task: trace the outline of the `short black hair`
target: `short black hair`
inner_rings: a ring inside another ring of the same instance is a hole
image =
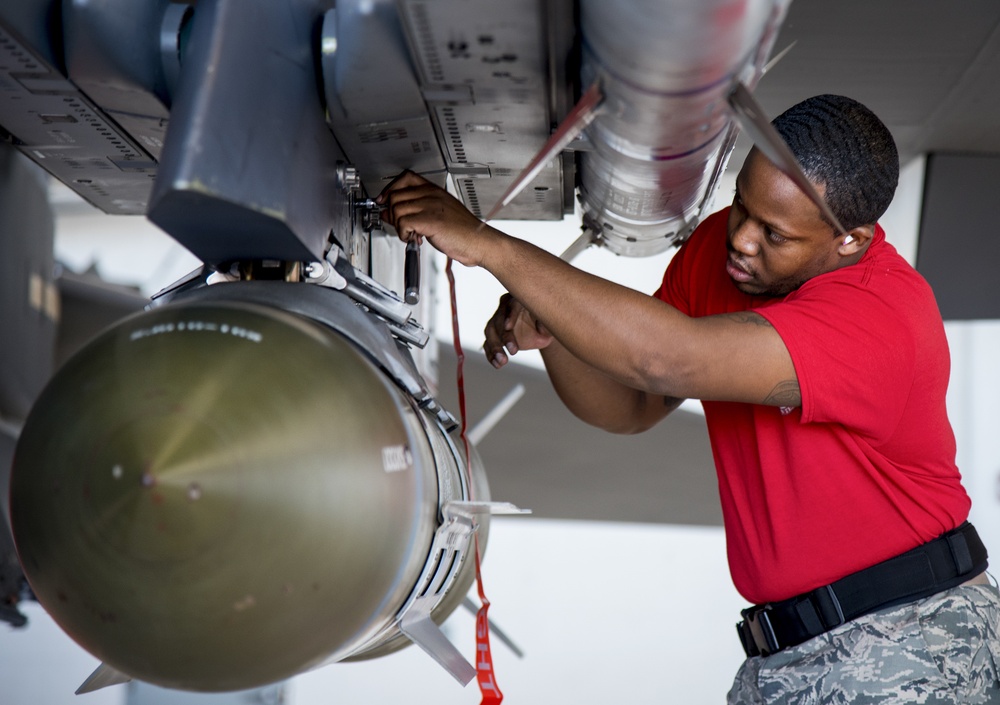
[[[844,228],[850,230],[858,226],[874,224],[890,205],[898,182],[899,162],[897,147],[889,130],[875,114],[861,103],[843,96],[827,94],[807,99],[791,107],[771,122],[789,146],[810,180],[825,185],[825,200]]]

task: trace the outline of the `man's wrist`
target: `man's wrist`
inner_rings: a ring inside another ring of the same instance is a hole
[[[503,281],[502,277],[510,268],[509,263],[513,255],[513,249],[511,245],[517,243],[516,239],[488,225],[481,226],[485,232],[481,233],[481,239],[483,243],[479,260],[479,266],[490,272],[498,279]]]

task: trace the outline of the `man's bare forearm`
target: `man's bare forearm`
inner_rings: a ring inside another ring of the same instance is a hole
[[[602,426],[624,431],[648,426],[650,417],[659,418],[675,401],[663,402],[664,396],[786,406],[795,401],[796,371],[781,336],[754,313],[744,322],[725,315],[693,317],[653,297],[575,269],[554,255],[481,223],[455,198],[413,173],[404,173],[377,200],[386,206],[384,220],[395,227],[402,240],[425,238],[438,249],[466,266],[481,266],[491,272],[515,299],[528,309],[550,337],[598,374],[604,374],[630,392],[611,386],[576,367],[567,380],[581,392],[564,383],[561,390],[577,413]],[[633,410],[627,425],[606,424],[602,405]],[[495,340],[487,354],[494,364],[502,365],[504,356]],[[598,403],[576,403],[581,398],[596,397]]]
[[[610,432],[625,434],[642,432],[650,428],[672,411],[681,403],[680,399],[647,393],[624,385],[577,358],[557,341],[553,341],[549,346],[542,350],[542,356],[550,379],[556,392],[566,407],[584,422]]]

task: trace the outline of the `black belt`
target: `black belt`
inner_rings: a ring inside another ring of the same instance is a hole
[[[919,599],[956,586],[985,571],[988,565],[987,552],[974,527],[966,521],[956,529],[905,553],[850,575],[833,583],[784,601],[755,606],[742,611],[743,620],[736,625],[747,657],[773,654],[785,648],[799,644],[869,612]]]

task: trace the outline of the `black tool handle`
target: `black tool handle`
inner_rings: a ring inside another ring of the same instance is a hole
[[[404,299],[407,304],[417,304],[419,300],[420,276],[420,254],[419,245],[414,241],[409,241],[406,246],[405,251],[404,274]]]

